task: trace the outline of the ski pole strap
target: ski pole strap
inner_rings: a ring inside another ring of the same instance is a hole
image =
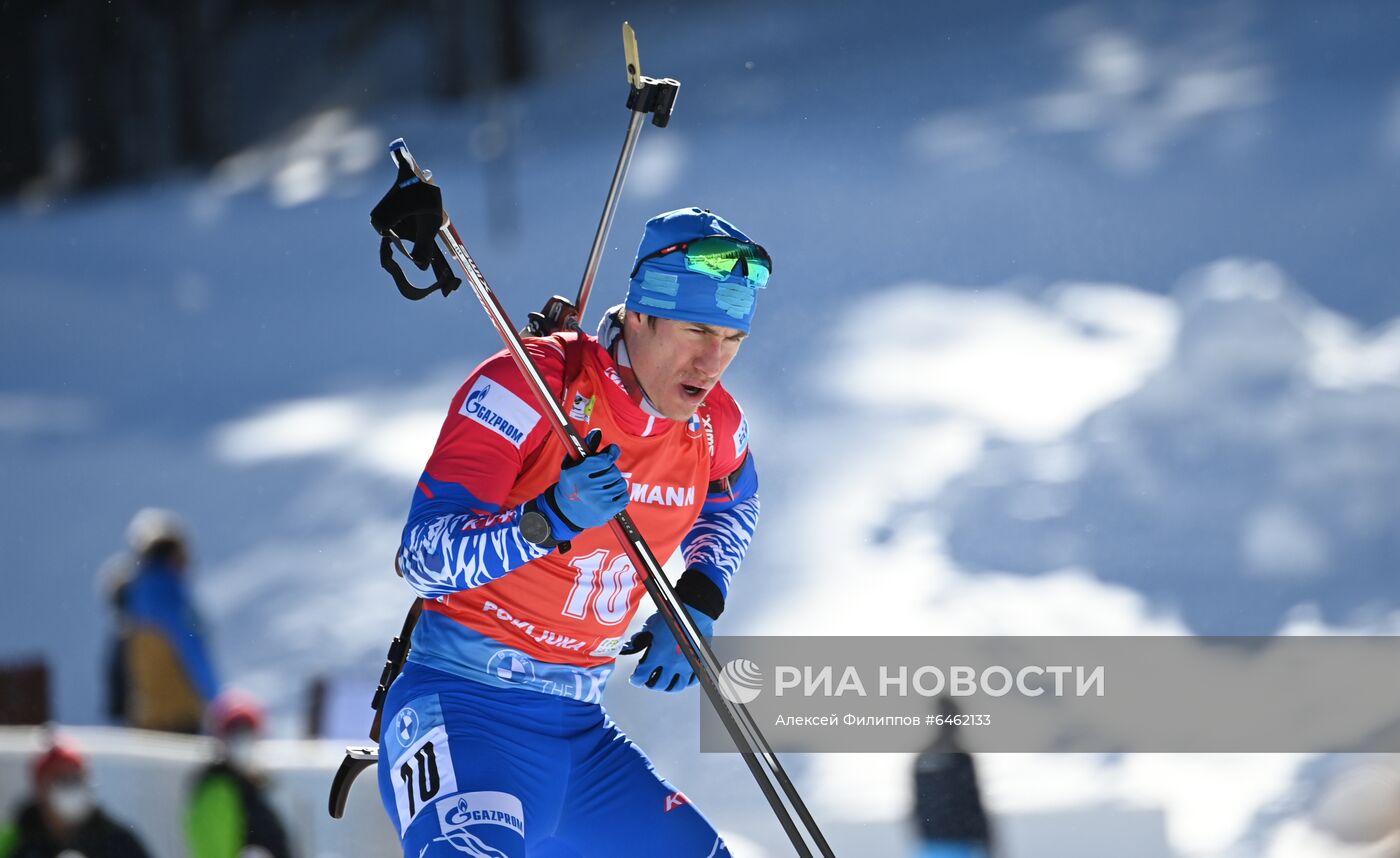
[[[401,294],[411,300],[419,300],[439,290],[445,297],[461,285],[461,280],[456,277],[436,241],[438,229],[446,222],[440,188],[419,178],[406,159],[397,159],[399,168],[394,184],[372,211],[370,217],[372,226],[382,237],[380,249],[380,265],[390,274]],[[407,278],[392,254],[396,244],[422,272],[432,267],[436,280],[430,288],[415,287]],[[402,242],[405,238],[413,243],[411,252],[404,249]]]
[[[437,279],[431,287],[416,287],[409,281],[394,257],[392,248],[398,240],[386,237],[382,239],[380,249],[380,264],[392,277],[400,293],[410,300],[419,300],[440,291],[445,297],[461,285],[461,280],[455,275],[435,242],[430,244],[431,252],[429,263]],[[429,265],[422,265],[419,270],[425,270]]]

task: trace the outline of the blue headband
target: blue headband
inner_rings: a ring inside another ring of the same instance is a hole
[[[721,280],[687,269],[682,252],[645,260],[630,283],[625,307],[631,311],[659,317],[749,331],[756,303],[757,289],[742,276],[732,275]],[[705,236],[725,236],[746,242],[752,241],[734,226],[711,212],[692,207],[665,213],[648,221],[637,254],[639,260],[660,249]]]

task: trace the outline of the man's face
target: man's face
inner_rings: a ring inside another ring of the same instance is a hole
[[[669,419],[688,420],[716,384],[737,353],[745,333],[738,329],[646,316],[628,311],[624,326],[624,335],[629,358],[638,381],[654,405]]]
[[[93,798],[85,777],[80,770],[69,770],[57,773],[46,778],[37,785],[38,798],[49,825],[64,829],[78,825],[90,816],[94,806]]]

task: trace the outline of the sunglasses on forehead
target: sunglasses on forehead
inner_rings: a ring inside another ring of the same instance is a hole
[[[772,267],[771,258],[765,249],[759,245],[725,236],[709,236],[665,247],[639,258],[629,278],[635,278],[643,263],[678,252],[683,252],[686,268],[721,281],[735,273],[736,268],[749,285],[755,288],[763,288],[771,275]]]

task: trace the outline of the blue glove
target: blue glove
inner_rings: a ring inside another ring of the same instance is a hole
[[[633,636],[622,650],[622,655],[646,650],[628,680],[633,686],[651,688],[658,691],[676,693],[698,683],[696,675],[680,649],[677,640],[659,613],[653,613],[645,622],[642,629]],[[704,638],[708,640],[713,633],[714,619],[692,607],[686,606],[687,611]]]
[[[537,507],[549,518],[554,537],[561,541],[571,539],[587,529],[603,525],[624,509],[630,501],[628,485],[616,465],[621,450],[615,443],[598,452],[602,431],[593,429],[584,439],[585,448],[591,452],[581,460],[565,459],[558,482],[543,493]]]

